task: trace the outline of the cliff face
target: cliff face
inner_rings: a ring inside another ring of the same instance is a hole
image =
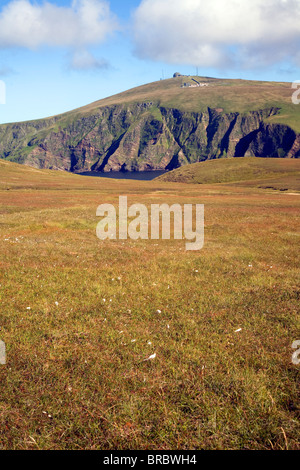
[[[279,113],[278,107],[251,112],[244,115],[237,113],[225,114],[222,109],[209,109],[201,113],[191,113],[169,108],[165,108],[150,102],[129,105],[117,105],[100,108],[88,115],[79,115],[75,118],[61,117],[24,123],[10,124],[0,126],[0,157],[39,168],[50,168],[77,172],[93,170],[98,171],[122,170],[135,171],[158,169],[173,169],[182,165],[210,159],[248,156],[284,158],[300,158],[300,136],[287,126],[279,124],[268,124],[265,119]]]

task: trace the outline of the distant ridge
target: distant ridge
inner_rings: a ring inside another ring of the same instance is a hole
[[[201,184],[231,184],[265,189],[285,191],[291,190],[300,192],[300,159],[281,159],[244,157],[244,158],[212,160],[193,164],[176,169],[158,177],[155,181],[178,183]]]
[[[163,80],[138,87],[63,114],[44,119],[0,125],[0,158],[39,168],[59,169],[74,172],[91,171],[141,171],[159,169],[172,169],[188,164],[213,159],[248,156],[291,159],[300,157],[300,108],[291,102],[292,90],[289,83],[264,82],[179,76],[168,80]],[[181,87],[189,81],[194,83],[194,87]]]

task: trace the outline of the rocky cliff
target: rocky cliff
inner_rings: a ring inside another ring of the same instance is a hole
[[[127,104],[119,104],[101,107],[89,113],[73,116],[64,115],[47,119],[22,123],[0,125],[0,157],[39,168],[57,169],[75,172],[90,171],[108,171],[112,170],[133,171],[160,169],[173,169],[182,165],[210,159],[247,156],[285,158],[300,158],[300,136],[286,125],[268,123],[268,118],[277,114],[281,110],[275,107],[244,113],[225,113],[222,108],[213,109],[209,108],[204,112],[187,112],[176,109],[164,107],[154,102],[146,101],[141,103]]]

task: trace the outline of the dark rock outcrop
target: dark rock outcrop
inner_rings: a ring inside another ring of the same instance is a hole
[[[116,105],[100,108],[89,114],[65,115],[42,120],[0,126],[0,157],[39,168],[50,168],[77,172],[93,170],[98,171],[136,171],[158,169],[172,169],[185,164],[216,158],[252,156],[261,157],[300,158],[300,136],[287,126],[279,124],[268,124],[267,119],[279,112],[279,108],[273,108],[250,112],[246,114],[233,113],[227,114],[221,109],[212,109],[208,108],[206,112],[194,113],[159,106],[157,103],[146,102],[129,105]]]

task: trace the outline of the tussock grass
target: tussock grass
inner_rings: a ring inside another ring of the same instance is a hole
[[[0,260],[0,339],[6,342],[7,364],[0,367],[0,449],[299,449],[299,367],[292,363],[292,343],[299,338],[299,196],[245,186],[187,184],[109,180],[35,170],[4,162],[0,167],[0,241],[1,245]],[[129,203],[205,203],[205,246],[200,252],[185,252],[184,241],[99,241],[96,236],[96,205],[106,202],[117,204],[119,194],[128,194]],[[153,353],[157,355],[153,361],[143,361]]]

